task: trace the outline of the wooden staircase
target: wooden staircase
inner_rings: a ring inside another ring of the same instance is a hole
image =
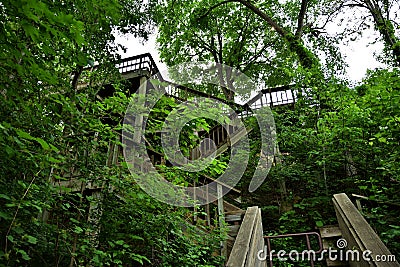
[[[285,105],[293,105],[296,101],[296,93],[291,85],[264,89],[260,91],[244,105],[239,104],[166,81],[159,73],[156,65],[150,54],[145,54],[123,60],[116,65],[124,79],[133,79],[137,77],[149,77],[155,75],[159,80],[169,84],[165,94],[179,101],[186,101],[191,98],[204,97],[216,100],[229,105],[238,113],[240,118],[251,116],[253,111],[266,106],[273,107]],[[222,216],[229,224],[228,248],[229,243],[233,243],[226,253],[232,250],[226,265],[235,267],[242,266],[266,266],[266,262],[261,262],[257,260],[256,254],[259,250],[264,248],[264,240],[261,219],[261,212],[259,208],[255,207],[248,208],[246,212],[241,209],[237,203],[233,204],[229,201],[223,200],[217,195],[210,195],[215,201]],[[348,248],[355,249],[361,251],[371,250],[373,258],[380,254],[385,255],[391,255],[389,251],[345,194],[335,194],[333,200],[338,220],[338,226],[326,227],[320,230],[324,249],[331,247],[341,237],[348,241]],[[216,126],[202,136],[206,141],[196,150],[192,151],[191,156],[194,159],[212,154],[219,155],[226,151],[251,130],[242,128],[232,125],[223,126]],[[348,266],[400,266],[397,261],[389,262],[348,261]],[[217,182],[217,186],[222,190],[230,190],[230,194],[240,196],[240,191],[225,184]],[[198,198],[205,198],[210,197],[209,191],[197,190],[193,194]],[[345,262],[327,261],[327,266],[344,266]],[[205,177],[204,181],[217,181],[212,177]],[[236,196],[231,199],[238,199]],[[212,148],[216,148],[215,152]]]
[[[153,59],[149,53],[144,54],[124,59],[116,63],[116,67],[124,80],[128,80],[130,85],[129,92],[132,95],[148,78],[153,77],[168,85],[165,89],[165,95],[175,99],[179,102],[190,101],[199,97],[212,99],[229,105],[236,113],[230,116],[237,116],[240,118],[251,116],[253,111],[266,106],[271,107],[283,105],[293,104],[296,100],[294,91],[291,86],[285,86],[273,88],[267,88],[260,91],[245,104],[240,104],[217,97],[183,86],[167,81],[162,77]],[[216,187],[211,194],[201,189],[197,189],[192,192],[197,199],[207,199],[212,198],[212,203],[218,206],[219,216],[228,224],[229,232],[229,236],[224,249],[227,256],[232,248],[239,230],[245,211],[240,208],[240,198],[241,192],[235,188],[219,181],[212,177],[205,176],[201,178],[205,184],[212,182],[217,182]],[[191,159],[195,159],[207,157],[213,153],[217,156],[225,152],[253,129],[248,129],[235,125],[228,125],[218,125],[214,127],[207,133],[203,133],[201,137],[205,142],[191,152]],[[64,180],[53,181],[55,186],[66,189],[72,192],[92,191],[98,193],[103,189],[102,185],[91,184],[78,181],[72,178],[64,177]],[[114,164],[118,164],[118,157],[122,150],[115,145],[110,143],[108,155],[107,165]],[[153,166],[160,164],[169,164],[163,155],[148,148],[148,152]],[[112,96],[115,90],[113,86],[111,85],[112,81],[108,81],[109,84],[105,85],[99,92],[97,98],[100,102],[107,97]],[[100,68],[96,67],[85,69],[83,73],[83,77],[78,85],[78,89],[82,89],[90,84],[89,78],[85,78],[85,73],[95,71]],[[230,191],[223,200],[218,194],[219,190],[223,192]],[[208,222],[210,215],[208,214]]]
[[[229,191],[228,197],[236,201],[228,201],[218,196],[218,189],[214,190],[217,194],[210,194],[202,190],[194,190],[193,195],[200,199],[212,198],[223,220],[228,223],[229,235],[224,251],[228,257],[227,266],[237,267],[242,266],[267,266],[266,261],[257,261],[257,253],[260,249],[264,249],[264,239],[261,220],[261,210],[257,207],[251,207],[245,211],[240,208],[240,191],[228,185],[217,181],[217,185],[221,191]],[[138,87],[150,77],[155,76],[160,80],[168,83],[165,94],[179,101],[186,101],[191,98],[205,97],[219,101],[229,105],[238,113],[240,118],[251,116],[253,111],[265,106],[273,107],[292,104],[296,101],[295,93],[291,86],[284,86],[264,89],[260,91],[244,105],[235,103],[166,81],[161,76],[155,63],[150,54],[144,54],[122,60],[115,65],[123,78],[129,81],[132,86],[129,93],[134,93]],[[338,220],[338,226],[326,227],[319,229],[324,249],[334,246],[336,241],[341,237],[348,241],[347,247],[362,252],[368,250],[372,251],[372,258],[381,255],[392,255],[386,247],[345,194],[335,194],[333,200]],[[224,127],[220,125],[211,129],[208,133],[204,133],[201,137],[207,140],[197,150],[193,150],[191,154],[192,159],[208,156],[212,153],[219,155],[223,153],[244,136],[252,130],[238,127],[234,125],[228,125]],[[104,186],[93,183],[84,183],[74,178],[76,173],[72,172],[62,180],[53,181],[54,186],[59,187],[61,192],[75,192],[90,191],[100,193]],[[349,261],[348,266],[400,266],[397,261],[387,262],[367,261]],[[109,156],[106,164],[118,164],[117,159],[121,149],[110,143]],[[153,165],[162,162],[169,163],[162,155],[149,149]],[[99,94],[99,100],[112,95],[114,88],[108,84]],[[327,266],[346,266],[344,262],[333,262],[327,261]],[[203,176],[204,183],[216,182],[214,177]],[[83,88],[88,85],[88,81],[78,84],[78,88]],[[94,71],[97,67],[85,70],[86,71]]]

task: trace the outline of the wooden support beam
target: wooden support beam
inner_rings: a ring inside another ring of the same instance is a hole
[[[224,214],[224,209],[223,194],[222,185],[218,184],[217,185],[217,191],[218,201],[217,199],[218,205],[218,213],[219,223],[220,229],[223,229],[225,225]],[[226,241],[221,241],[221,256],[225,257],[226,259],[227,255],[227,245]]]

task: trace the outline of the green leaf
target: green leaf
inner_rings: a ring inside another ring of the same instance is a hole
[[[142,237],[134,235],[129,236],[134,240],[139,240],[143,241],[144,239]]]
[[[62,161],[60,160],[59,160],[53,157],[48,157],[49,162],[55,163],[59,163]]]
[[[30,260],[31,260],[31,259],[27,253],[23,250],[18,250],[18,253],[20,253],[23,259],[27,261]]]
[[[9,235],[8,234],[7,238],[10,242],[14,242],[14,240],[13,236]]]
[[[36,141],[41,145],[44,150],[49,150],[50,148],[49,144],[41,138],[37,138],[32,136],[28,133],[22,130],[18,129],[16,131],[18,136],[24,139],[28,140],[32,140]]]
[[[75,226],[74,232],[78,234],[82,233],[84,231],[81,227],[77,226]]]
[[[7,199],[5,200],[10,200],[12,199],[8,196],[4,194],[0,194],[0,198]]]
[[[35,138],[28,133],[22,130],[18,129],[17,128],[16,132],[18,136],[24,139],[31,140],[35,140]]]
[[[27,241],[32,244],[36,244],[37,242],[37,238],[36,238],[32,236],[28,235],[29,236],[26,236],[28,240]]]
[[[2,218],[6,220],[9,220],[13,217],[8,214],[0,211],[0,218]]]
[[[26,34],[28,36],[35,42],[37,41],[39,36],[39,32],[38,29],[37,29],[31,25],[27,24],[24,24],[23,27]]]
[[[44,150],[49,150],[50,148],[49,144],[46,142],[41,138],[35,138],[36,141],[40,143],[40,144]]]
[[[380,137],[379,136],[378,141],[382,143],[387,143],[387,139],[384,137]]]
[[[15,150],[11,147],[9,146],[5,146],[5,150],[4,148],[5,152],[10,156],[13,156],[15,154]]]
[[[323,227],[323,225],[324,225],[322,221],[316,221],[316,226],[319,227]]]
[[[124,241],[122,240],[118,240],[114,242],[118,245],[123,245],[124,243]]]

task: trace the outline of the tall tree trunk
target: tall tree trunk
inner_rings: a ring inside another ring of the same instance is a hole
[[[308,49],[304,45],[301,39],[301,35],[303,24],[303,18],[306,12],[307,1],[303,1],[299,16],[299,23],[296,35],[289,32],[282,27],[273,19],[260,9],[250,2],[246,0],[235,0],[248,8],[256,14],[275,30],[288,44],[291,51],[297,54],[300,63],[304,68],[309,69],[315,69],[320,70],[320,64],[318,58]]]
[[[400,65],[400,40],[395,36],[395,32],[394,27],[392,23],[389,19],[385,18],[380,7],[376,4],[371,2],[371,0],[363,0],[366,6],[370,12],[373,17],[375,25],[382,37],[386,47],[391,50],[395,61],[396,65]]]

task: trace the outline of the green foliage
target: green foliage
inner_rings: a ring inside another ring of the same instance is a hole
[[[209,9],[221,1],[165,1],[157,7],[159,31],[158,41],[160,45],[161,58],[170,66],[189,61],[207,61],[225,64],[241,71],[256,80],[270,76],[276,82],[283,79],[287,80],[291,78],[282,71],[275,55],[275,48],[285,45],[270,28],[265,28],[258,26],[263,23],[256,15],[245,7],[237,3],[226,3],[208,13]],[[230,93],[224,89],[211,87],[201,88],[201,90],[216,96],[222,96],[232,100]],[[286,51],[283,56],[288,56],[287,65],[288,69],[293,68],[293,62]],[[226,81],[228,89],[230,81]],[[190,19],[181,19],[186,16]]]
[[[121,120],[127,105],[133,98],[129,93],[129,84],[123,83],[113,65],[118,47],[114,42],[113,30],[146,38],[151,27],[150,19],[155,18],[160,28],[159,40],[162,58],[170,65],[192,60],[207,60],[226,64],[239,69],[261,84],[268,86],[296,83],[295,89],[304,93],[292,109],[276,109],[275,115],[281,152],[265,183],[252,195],[246,191],[259,158],[260,134],[253,117],[245,123],[252,127],[250,164],[241,182],[244,205],[260,205],[263,211],[265,231],[272,234],[300,232],[335,223],[335,216],[329,199],[332,194],[342,191],[364,195],[369,199],[364,208],[364,215],[396,256],[400,250],[398,239],[399,231],[400,155],[398,150],[400,131],[400,74],[398,68],[371,70],[361,85],[351,90],[339,77],[344,68],[335,38],[320,35],[313,23],[320,22],[329,1],[310,1],[300,33],[295,35],[299,25],[300,6],[298,1],[260,2],[257,7],[283,28],[286,34],[279,33],[245,6],[233,2],[222,4],[218,1],[166,1],[156,7],[155,13],[149,14],[154,1],[16,1],[1,1],[0,8],[0,89],[0,147],[3,152],[0,156],[0,266],[222,266],[224,258],[217,256],[223,233],[215,228],[196,227],[191,224],[191,211],[170,207],[151,198],[140,189],[126,169],[126,163],[112,153],[120,143]],[[162,123],[178,105],[172,98],[162,97],[151,111],[145,135],[148,150],[157,155],[164,153],[160,139]],[[224,154],[211,162],[210,166],[201,172],[193,173],[160,162],[158,169],[170,182],[184,186],[197,182],[205,175],[216,177],[225,171],[230,157]],[[183,128],[179,138],[179,146],[186,157],[201,140],[193,131],[207,132],[220,122],[197,117],[204,115],[219,115],[219,107],[197,113]],[[388,24],[384,27],[378,23],[376,28],[381,34],[390,33],[389,39],[384,39],[387,49],[395,53],[399,48],[395,28]],[[233,95],[223,88],[208,85],[197,88],[208,93],[232,99]],[[292,247],[294,241],[284,240],[278,245],[284,248]],[[83,68],[100,64],[93,72]],[[100,100],[106,87],[110,95]],[[85,87],[78,86],[78,81],[88,83]]]
[[[187,210],[175,209],[157,202],[140,190],[122,164],[117,167],[111,163],[122,162],[121,158],[112,159],[113,146],[120,145],[121,119],[129,102],[129,87],[122,82],[114,66],[118,46],[113,43],[113,31],[118,30],[146,38],[151,25],[145,23],[152,17],[147,13],[150,7],[141,1],[2,1],[0,5],[0,68],[2,74],[0,78],[0,147],[3,152],[0,156],[0,266],[161,266],[174,265],[172,258],[187,261],[187,267],[207,263],[218,265],[218,257],[209,258],[220,238],[218,231],[210,235],[187,230]],[[98,96],[111,89],[109,96],[100,101]],[[83,67],[101,64],[90,73]],[[163,249],[172,248],[173,240],[178,247],[173,251]],[[85,87],[78,86],[78,81],[88,83]],[[103,189],[104,195],[99,195],[96,190]]]

